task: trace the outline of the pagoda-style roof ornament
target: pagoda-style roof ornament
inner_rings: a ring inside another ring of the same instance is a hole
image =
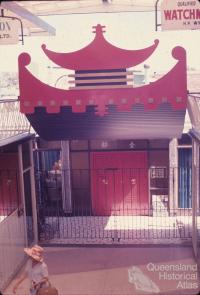
[[[74,70],[87,70],[110,69],[114,69],[129,68],[137,65],[141,63],[149,57],[155,50],[159,42],[158,40],[155,40],[153,45],[144,49],[136,50],[128,50],[119,48],[113,45],[106,40],[103,35],[105,26],[98,25],[93,27],[94,28],[95,38],[90,44],[83,48],[77,51],[68,53],[60,53],[54,52],[46,48],[46,45],[42,44],[42,48],[47,57],[55,63],[63,68]]]
[[[27,67],[32,60],[28,53],[22,53],[19,57],[19,75],[20,109],[27,117],[38,134],[49,140],[59,140],[73,138],[77,139],[102,138],[168,138],[179,137],[182,131],[187,103],[186,56],[185,49],[179,46],[172,49],[172,57],[178,61],[171,70],[158,80],[145,85],[134,86],[133,72],[129,68],[142,62],[150,56],[157,46],[158,41],[148,48],[140,50],[125,50],[114,46],[104,39],[104,26],[96,25],[95,30],[95,38],[88,46],[75,52],[67,53],[56,53],[49,50],[43,45],[43,50],[52,61],[64,68],[73,69],[74,73],[69,74],[69,89],[60,89],[49,85],[34,77]]]

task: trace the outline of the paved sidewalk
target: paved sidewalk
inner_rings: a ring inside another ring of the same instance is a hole
[[[46,247],[45,258],[49,268],[50,277],[52,284],[56,286],[59,291],[59,295],[121,295],[154,294],[172,295],[191,294],[193,295],[198,294],[199,287],[195,262],[193,258],[192,248],[187,246],[174,245],[162,246],[152,246],[136,245],[138,246],[110,247],[61,247],[57,248],[53,247]],[[17,295],[28,295],[28,281],[25,281],[18,290]],[[12,295],[12,287],[15,281],[13,281],[4,293],[4,295]]]

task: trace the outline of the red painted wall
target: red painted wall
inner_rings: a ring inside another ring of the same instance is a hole
[[[5,154],[0,154],[0,215],[6,216],[13,212],[18,206],[19,199],[18,198],[19,185],[18,176],[18,158],[17,154],[9,154],[3,153]]]
[[[131,214],[143,215],[148,214],[148,176],[147,153],[146,151],[124,152],[116,151],[118,152],[95,152],[91,153],[91,181],[92,201],[93,213],[97,215],[133,215]]]

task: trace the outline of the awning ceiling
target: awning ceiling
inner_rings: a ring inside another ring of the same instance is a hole
[[[0,1],[0,8],[4,10],[4,15],[6,16],[17,17],[21,19],[25,36],[52,35],[56,34],[55,28],[41,18],[42,16],[55,15],[73,14],[90,13],[105,13],[144,11],[154,11],[155,7],[156,0],[109,0],[105,1],[101,0],[61,0],[59,1]],[[160,3],[158,1],[158,8]]]
[[[109,0],[105,1],[101,0],[62,0],[58,1],[14,1],[22,7],[30,11],[37,16],[58,14],[83,13],[113,12],[128,11],[145,11],[154,10],[156,0]]]

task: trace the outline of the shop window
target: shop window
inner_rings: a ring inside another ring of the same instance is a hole
[[[156,194],[156,190],[168,190],[168,171],[167,167],[156,166],[154,167],[150,167],[150,189],[155,191]]]
[[[151,173],[150,175],[151,179],[157,179],[155,178],[160,179],[167,178],[167,168],[165,167],[151,167],[150,171]]]

